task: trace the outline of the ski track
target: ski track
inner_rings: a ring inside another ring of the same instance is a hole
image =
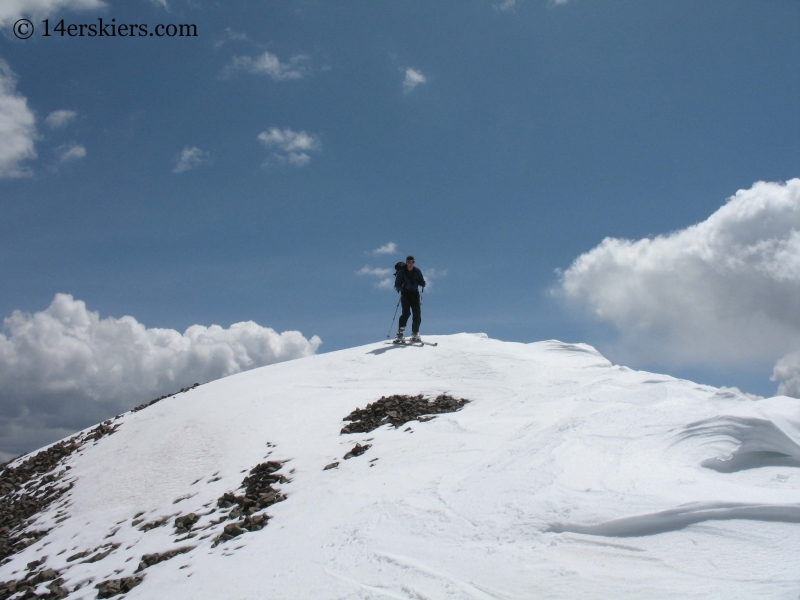
[[[0,582],[21,577],[27,563],[46,556],[46,566],[61,571],[71,600],[95,598],[98,581],[132,575],[142,556],[196,544],[195,550],[146,568],[144,581],[125,595],[128,600],[424,598],[516,599],[539,598],[797,598],[800,594],[800,535],[800,440],[796,400],[780,397],[754,401],[733,392],[612,365],[591,346],[550,341],[533,344],[505,343],[479,335],[431,336],[439,345],[392,353],[401,347],[376,344],[265,367],[206,384],[119,419],[119,430],[67,460],[75,487],[35,520],[53,531],[0,566]],[[212,537],[175,543],[174,517],[195,512],[202,528],[220,513],[210,513],[221,494],[237,490],[249,469],[266,460],[282,461],[291,482],[278,486],[288,498],[267,508],[268,526],[211,548]],[[446,394],[471,400],[461,411],[361,434],[339,435],[343,416],[388,394]],[[95,563],[67,562],[69,555],[111,543],[120,544]],[[342,460],[355,443],[372,445],[364,455]],[[142,524],[167,518],[165,525],[141,532]]]

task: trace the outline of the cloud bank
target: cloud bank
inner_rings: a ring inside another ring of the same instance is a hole
[[[705,221],[677,232],[634,241],[608,237],[594,249],[578,257],[561,276],[559,293],[589,309],[596,318],[614,325],[620,333],[624,347],[646,361],[731,367],[776,360],[789,352],[777,363],[772,377],[780,383],[780,392],[800,396],[800,348],[800,178],[783,183],[758,182],[749,189],[739,191]]]
[[[266,365],[315,354],[321,343],[317,335],[307,339],[298,331],[278,332],[250,321],[233,324],[229,327],[193,325],[183,333],[170,329],[148,328],[130,316],[100,319],[98,312],[87,310],[85,303],[67,294],[57,294],[46,310],[32,314],[16,311],[3,321],[6,334],[0,334],[0,456],[16,455],[56,440],[74,431],[129,409],[143,402],[197,382],[205,382]]]
[[[27,175],[31,172],[22,165],[25,160],[36,158],[37,154],[34,145],[37,135],[34,114],[28,107],[26,98],[16,91],[16,77],[6,62],[0,59],[0,178],[7,177],[18,177]],[[2,12],[0,12],[0,20],[2,20]],[[5,6],[0,11],[5,11]]]

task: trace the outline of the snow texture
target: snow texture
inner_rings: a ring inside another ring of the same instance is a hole
[[[437,347],[370,345],[263,367],[205,384],[115,420],[116,430],[66,460],[73,487],[30,526],[51,531],[0,567],[0,582],[23,578],[28,563],[45,558],[36,568],[58,571],[71,600],[95,598],[103,581],[105,593],[127,586],[126,599],[355,599],[414,598],[524,599],[535,598],[796,598],[800,592],[800,494],[798,401],[784,396],[758,400],[730,391],[613,365],[590,346],[549,341],[530,344],[500,342],[479,334],[428,337]],[[214,539],[231,523],[217,499],[240,488],[246,473],[265,460],[279,462],[286,479],[274,486],[285,499],[266,508],[267,525],[214,546]],[[420,395],[432,399],[442,394],[470,400],[458,411],[362,433],[341,433],[343,418],[383,397]],[[94,550],[95,562],[68,559],[78,553]],[[199,534],[184,542],[187,527]],[[358,443],[359,455],[343,458]],[[180,549],[186,552],[164,559],[165,553]]]

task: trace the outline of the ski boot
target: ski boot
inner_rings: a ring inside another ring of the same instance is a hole
[[[398,330],[398,331],[395,338],[394,337],[393,343],[397,344],[401,344],[405,342],[404,333],[404,329],[402,328]]]
[[[417,342],[417,343],[421,342],[420,334],[417,332],[413,332],[410,338],[410,342],[413,343]]]

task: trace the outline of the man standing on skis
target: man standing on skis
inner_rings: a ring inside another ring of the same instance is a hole
[[[412,329],[411,341],[420,341],[419,330],[421,319],[420,287],[424,288],[426,283],[421,272],[415,265],[415,260],[413,256],[408,256],[405,265],[399,262],[395,282],[395,288],[401,295],[402,312],[399,322],[399,328],[395,341],[402,341],[404,337],[404,331],[409,317],[413,310]]]

